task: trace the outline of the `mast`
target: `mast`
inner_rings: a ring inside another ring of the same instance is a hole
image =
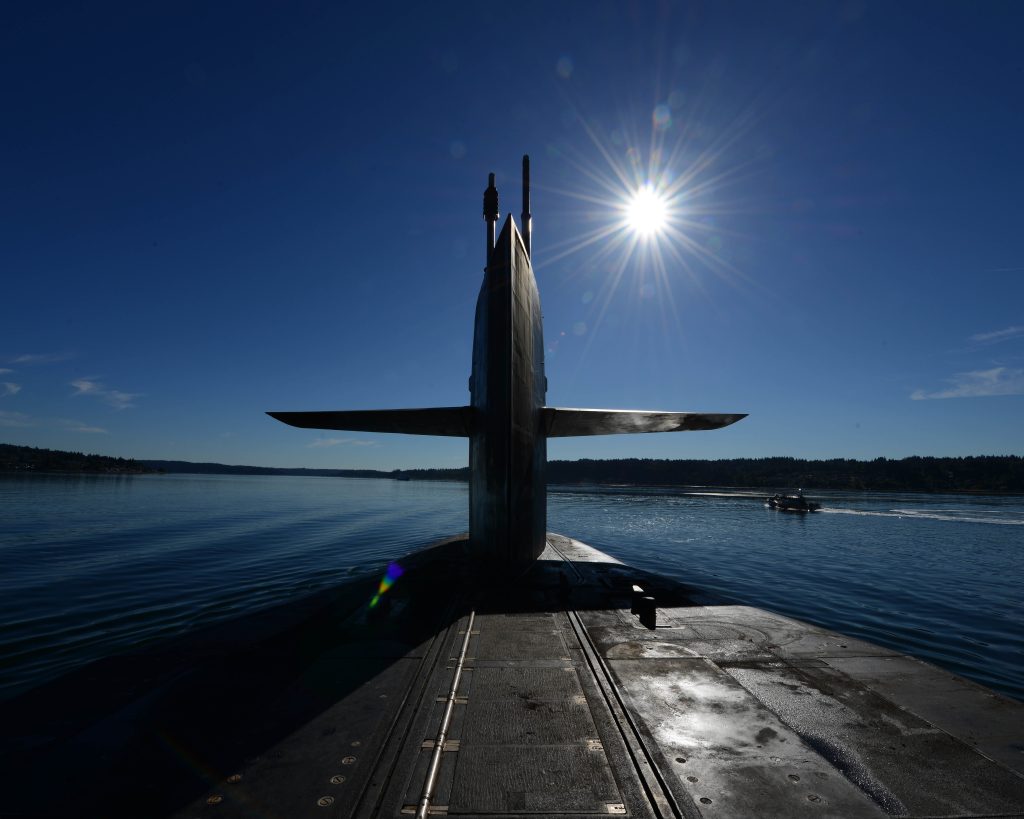
[[[534,242],[534,227],[532,223],[534,217],[529,211],[529,154],[522,154],[522,211],[519,215],[522,222],[522,242],[526,247],[526,256],[530,258],[535,254],[531,244]]]
[[[486,231],[486,264],[489,269],[495,242],[495,235],[496,223],[499,217],[499,210],[498,193],[495,187],[495,173],[489,173],[488,188],[484,191],[483,208],[483,216],[487,224]]]

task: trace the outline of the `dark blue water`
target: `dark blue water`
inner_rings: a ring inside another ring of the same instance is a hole
[[[0,698],[7,697],[91,660],[147,644],[381,570],[390,559],[467,528],[468,489],[462,484],[326,478],[207,476],[36,476],[0,476]],[[788,515],[765,508],[759,497],[733,492],[682,495],[674,491],[554,487],[549,494],[549,529],[576,537],[633,565],[660,572],[725,599],[769,608],[928,659],[1024,700],[1024,498],[818,493],[826,510],[811,516]]]

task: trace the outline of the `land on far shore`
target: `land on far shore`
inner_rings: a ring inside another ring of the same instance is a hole
[[[37,473],[138,474],[154,473],[158,471],[137,460],[98,455],[5,444],[0,444],[0,472]]]
[[[707,460],[633,459],[550,461],[547,472],[549,484],[586,484],[660,486],[709,486],[776,490],[790,488],[866,491],[906,491],[944,493],[991,493],[1024,494],[1024,456],[997,456],[878,458],[867,461],[848,459],[808,460],[786,457]],[[130,459],[0,444],[0,472],[35,473],[147,474],[168,473],[255,475],[275,475],[467,481],[469,468],[392,470],[283,468],[160,460]]]

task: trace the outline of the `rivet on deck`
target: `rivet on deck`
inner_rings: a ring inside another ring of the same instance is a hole
[[[317,805],[321,807],[328,807],[334,804],[335,799],[331,796],[323,796],[317,800]]]

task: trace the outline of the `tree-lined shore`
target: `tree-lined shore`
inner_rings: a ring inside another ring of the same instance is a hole
[[[137,474],[151,473],[157,471],[137,460],[68,451],[55,450],[4,444],[0,444],[0,472],[37,473]]]
[[[1024,494],[1024,457],[1012,455],[998,456],[879,458],[867,461],[848,459],[808,460],[786,457],[708,460],[635,459],[552,461],[548,465],[548,482],[554,484],[739,487],[776,490],[790,488],[866,491],[904,491],[946,493],[991,493]],[[0,444],[0,472],[37,473],[148,474],[156,473],[276,475],[468,481],[468,468],[392,470],[279,468],[180,461],[131,459]]]
[[[947,493],[997,493],[1024,494],[1024,458],[1017,456],[974,456],[970,457],[911,457],[900,459],[879,458],[868,461],[847,459],[807,460],[789,457],[707,460],[634,459],[554,461],[548,463],[548,482],[554,484],[622,484],[656,486],[704,486],[773,489],[792,488],[867,491],[905,491]],[[404,470],[397,473],[410,479],[466,480],[469,469],[464,469]]]

